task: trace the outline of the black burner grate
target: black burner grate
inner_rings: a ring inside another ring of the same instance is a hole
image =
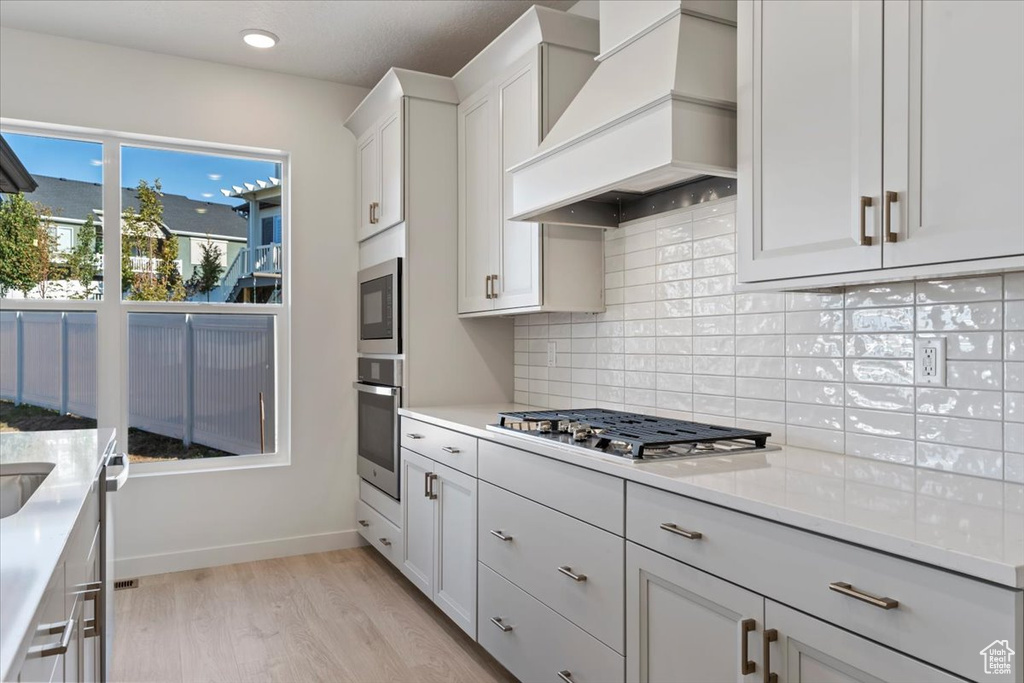
[[[631,445],[633,457],[642,457],[645,449],[663,448],[680,444],[707,443],[725,440],[750,440],[757,448],[764,448],[770,433],[754,431],[603,409],[585,409],[508,412],[499,413],[500,426],[505,427],[513,423],[550,421],[555,429],[559,421],[579,422],[602,432],[597,435],[600,440],[599,446],[605,446],[611,441],[620,441]]]

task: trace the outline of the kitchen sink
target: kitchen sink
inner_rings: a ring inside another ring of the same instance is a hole
[[[20,463],[14,464],[0,465],[0,518],[5,518],[19,511],[39,487],[55,466],[51,463]]]

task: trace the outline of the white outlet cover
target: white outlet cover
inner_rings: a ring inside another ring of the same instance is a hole
[[[919,338],[915,340],[915,350],[914,365],[915,383],[920,385],[941,386],[946,386],[946,337],[935,337],[933,338]]]

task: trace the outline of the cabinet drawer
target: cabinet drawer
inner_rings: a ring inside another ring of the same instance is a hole
[[[624,539],[492,485],[482,482],[479,487],[479,559],[483,563],[618,652],[624,652]],[[581,580],[572,579],[569,573],[586,578]]]
[[[389,521],[401,528],[401,518],[402,514],[401,503],[394,499],[363,479],[360,479],[359,488],[359,496],[360,500],[367,504],[376,511],[380,513]]]
[[[59,564],[53,575],[41,601],[41,605],[28,648],[50,645],[59,641],[61,637],[61,633],[51,633],[42,626],[49,625],[62,624],[70,613],[70,609],[65,612],[65,579],[64,564]],[[38,654],[28,653],[25,658],[17,680],[25,682],[50,681],[55,671],[55,667],[63,661],[63,655],[54,655],[43,657]],[[58,674],[58,679],[63,677],[62,669]]]
[[[479,568],[479,643],[518,679],[535,683],[565,683],[559,672],[575,683],[616,683],[624,680],[624,658],[485,566],[481,564]]]
[[[485,440],[480,440],[480,478],[533,500],[621,536],[624,532],[624,483],[621,479]]]
[[[410,418],[403,417],[401,425],[401,446],[472,476],[477,476],[477,438]]]
[[[978,642],[993,631],[1020,645],[1022,636],[1018,615],[1024,605],[1024,592],[1006,589],[677,495],[631,483],[627,486],[627,537],[633,541],[878,642],[967,677],[977,677],[978,651],[992,641]],[[856,591],[897,601],[897,607],[886,609],[830,589],[830,584],[849,584]],[[690,539],[679,531],[700,532],[701,538]],[[661,528],[664,523],[676,525],[672,531]]]
[[[396,567],[401,567],[401,549],[403,544],[402,532],[398,527],[369,505],[360,499],[357,504],[357,527],[360,534],[364,538],[387,559]]]

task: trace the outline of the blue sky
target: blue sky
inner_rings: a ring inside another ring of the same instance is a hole
[[[122,186],[135,187],[141,178],[150,182],[159,177],[164,192],[183,195],[192,199],[235,205],[239,200],[229,200],[221,194],[220,189],[277,175],[276,164],[246,159],[126,146],[122,148]],[[102,146],[97,143],[5,133],[4,138],[15,152],[30,173],[98,183],[102,180]]]

